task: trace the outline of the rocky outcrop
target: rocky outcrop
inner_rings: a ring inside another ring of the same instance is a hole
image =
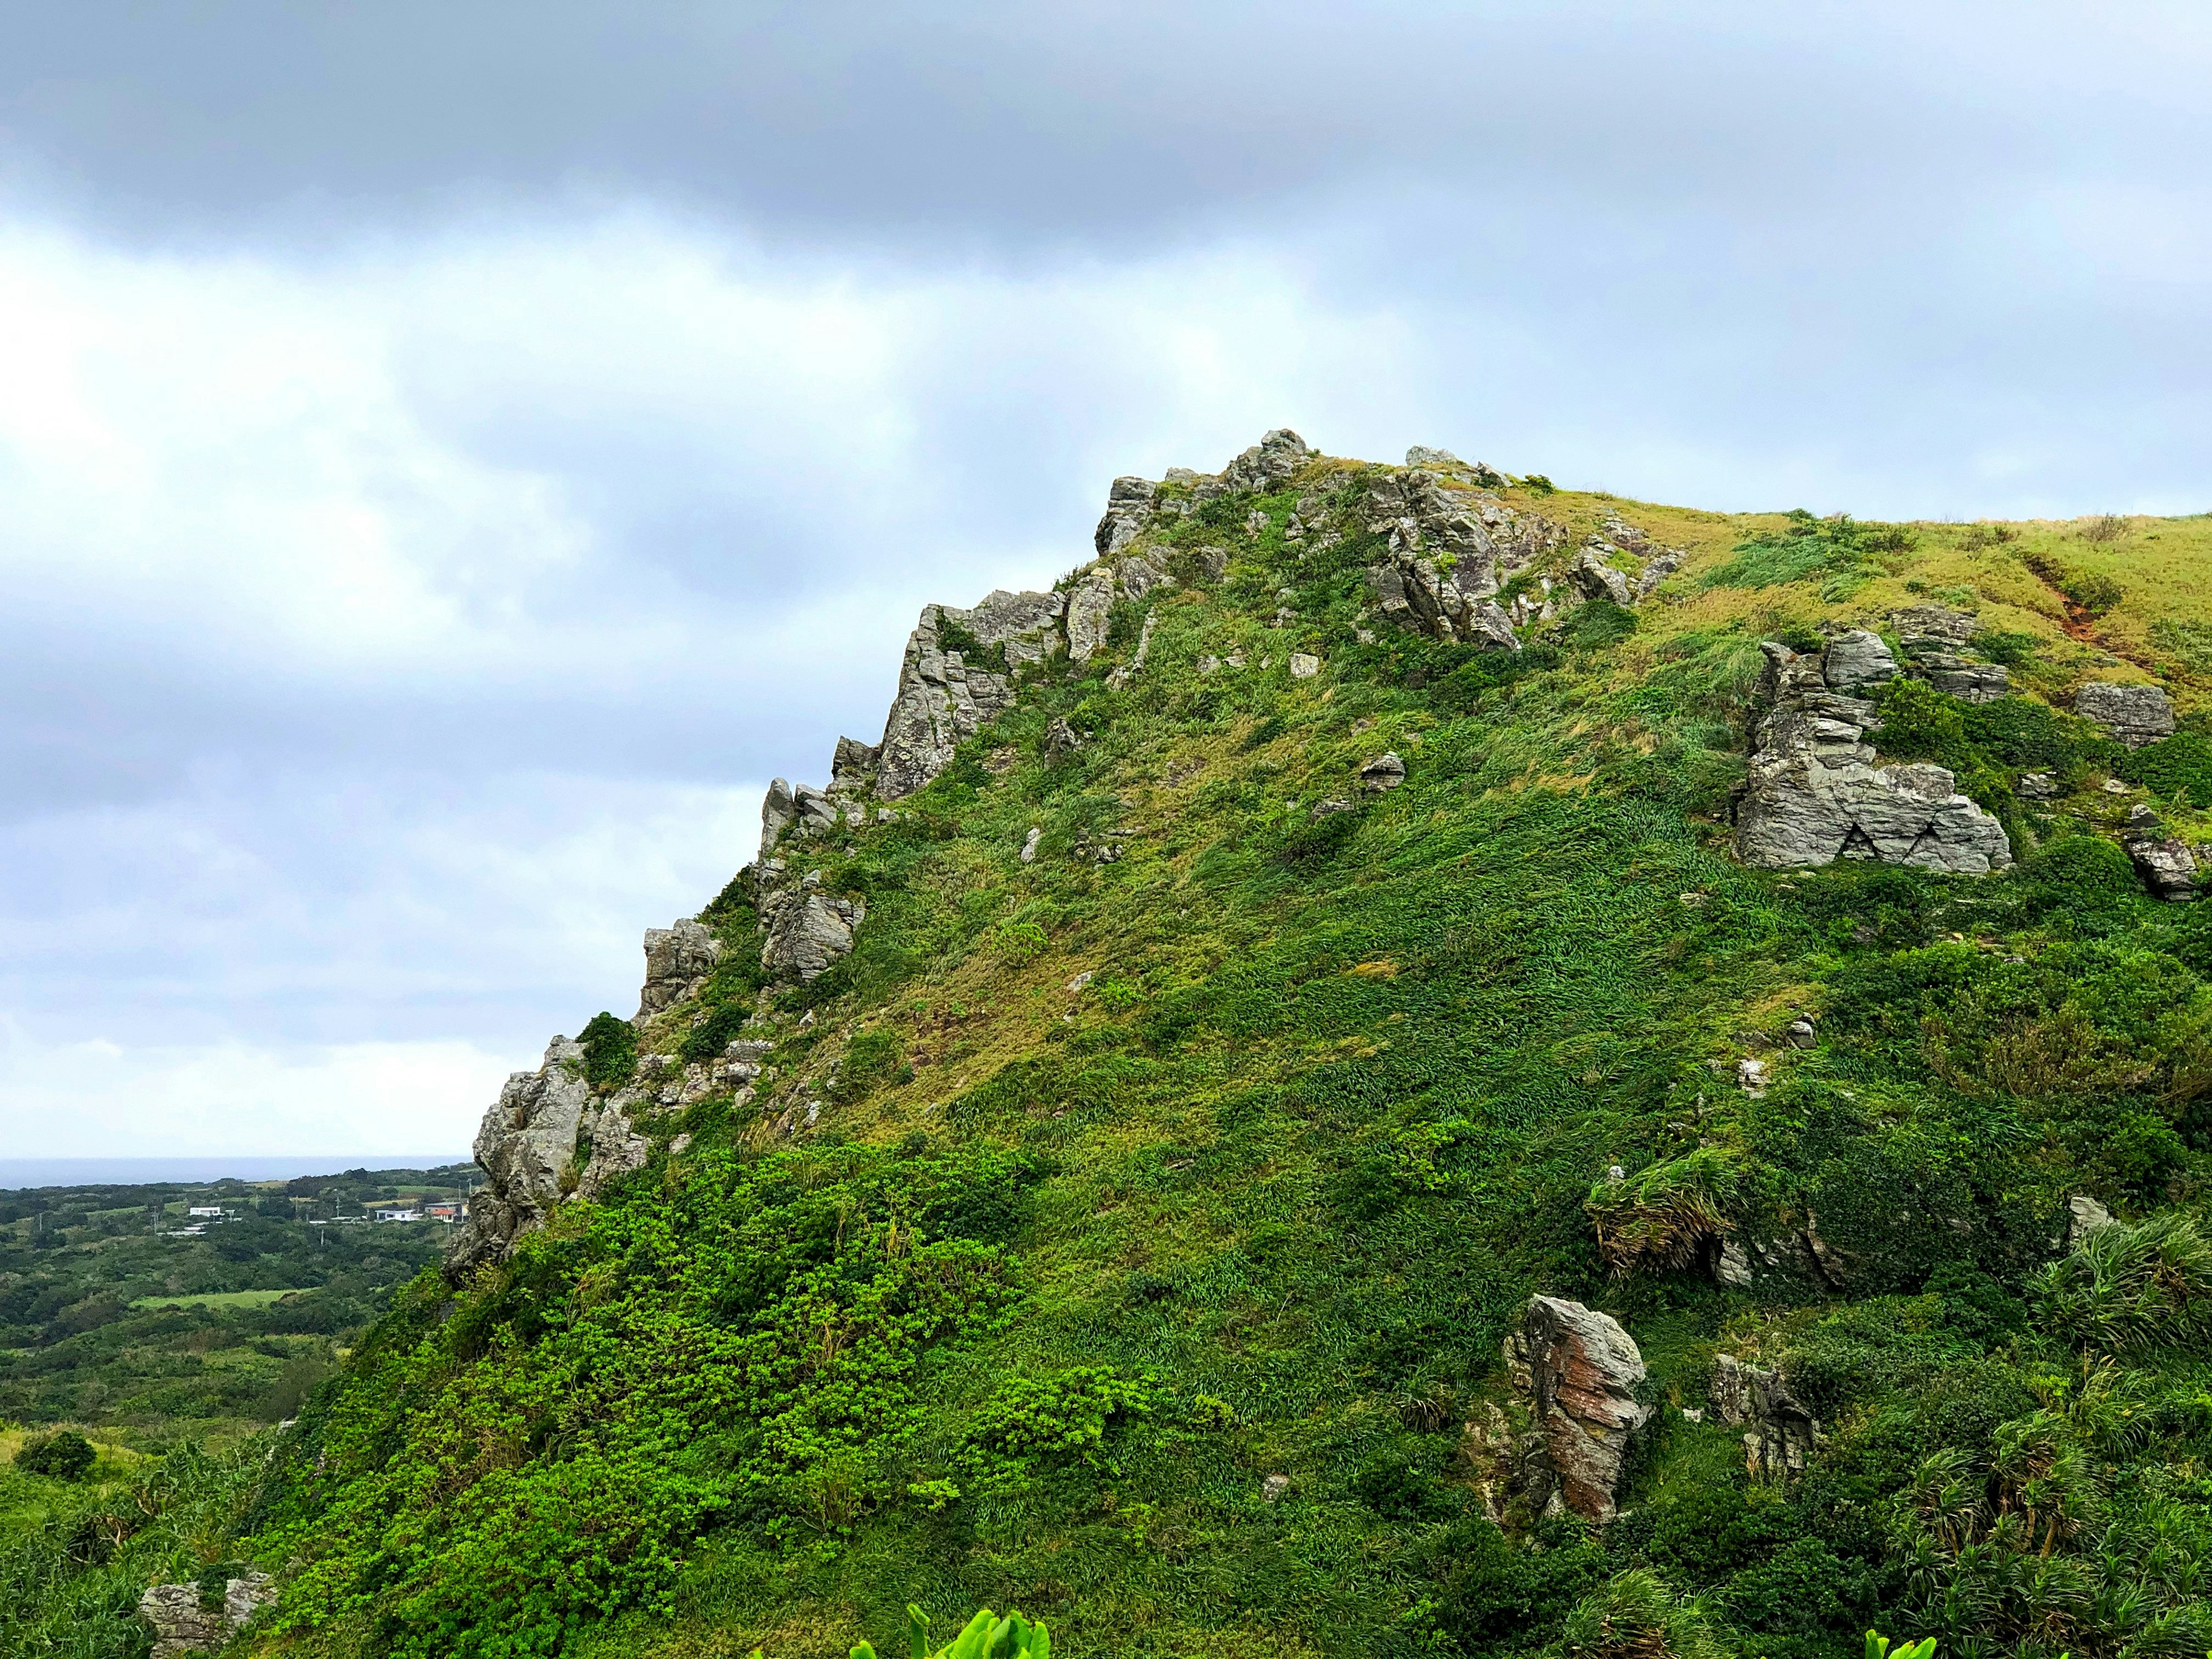
[[[1623,608],[1631,608],[1635,600],[1627,575],[1605,561],[1600,546],[1585,544],[1577,553],[1568,571],[1569,578],[1587,599],[1607,600]]]
[[[1408,448],[1404,464],[1407,469],[1426,471],[1488,489],[1504,489],[1511,486],[1510,477],[1485,462],[1465,462],[1449,450],[1418,445]]]
[[[1113,571],[1100,566],[1086,573],[1071,589],[1066,596],[1066,633],[1069,659],[1079,665],[1087,664],[1104,645],[1115,585]]]
[[[2087,1194],[2075,1194],[2069,1198],[2069,1226],[2066,1242],[2068,1249],[2078,1247],[2089,1234],[2103,1227],[2114,1224],[2114,1218],[2106,1206],[2094,1197]]]
[[[1128,661],[1110,672],[1107,678],[1108,689],[1116,690],[1123,689],[1143,670],[1148,659],[1149,648],[1158,614],[1157,609],[1146,611],[1135,648]]]
[[[448,1256],[449,1271],[465,1271],[485,1261],[504,1259],[519,1236],[541,1224],[580,1177],[575,1161],[580,1130],[596,1102],[580,1070],[586,1054],[582,1044],[556,1036],[537,1071],[513,1073],[482,1121],[472,1148],[476,1163],[486,1171],[487,1184],[471,1199],[468,1215]]]
[[[772,780],[764,797],[762,813],[763,829],[759,856],[769,857],[776,844],[796,819],[797,809],[793,789],[787,781],[779,777]]]
[[[1360,788],[1371,792],[1382,792],[1399,787],[1405,781],[1407,773],[1405,763],[1395,751],[1387,751],[1362,763],[1358,775]]]
[[[1511,618],[1494,600],[1502,582],[1558,543],[1559,527],[1506,507],[1490,498],[1446,489],[1435,474],[1414,471],[1386,479],[1370,489],[1365,504],[1370,531],[1387,538],[1387,556],[1366,573],[1373,609],[1398,627],[1444,640],[1509,650],[1519,648]]]
[[[671,927],[647,929],[643,946],[647,965],[636,1020],[643,1021],[696,992],[720,959],[722,946],[708,928],[694,919],[677,921]]]
[[[879,763],[879,747],[848,737],[840,736],[835,747],[830,792],[834,795],[872,793]]]
[[[1741,1363],[1724,1353],[1717,1358],[1711,1389],[1714,1407],[1722,1422],[1745,1427],[1746,1471],[1754,1479],[1786,1481],[1802,1474],[1820,1437],[1817,1420],[1795,1398],[1779,1374]]]
[[[1149,520],[1158,487],[1151,481],[1137,477],[1122,477],[1113,480],[1107,508],[1094,533],[1094,548],[1098,556],[1109,558],[1135,540]]]
[[[488,1179],[470,1201],[467,1218],[447,1255],[446,1273],[456,1281],[482,1264],[505,1259],[520,1237],[544,1224],[556,1206],[568,1197],[591,1200],[615,1177],[643,1166],[651,1152],[650,1141],[634,1127],[629,1110],[647,1098],[640,1090],[625,1090],[603,1103],[583,1078],[584,1045],[557,1036],[551,1041],[537,1071],[513,1073],[480,1124],[472,1154]],[[660,1057],[647,1055],[641,1070]]]
[[[2009,695],[2009,672],[2002,665],[1978,661],[1965,654],[1983,625],[1978,616],[1942,605],[1923,605],[1899,610],[1890,614],[1906,660],[1904,672],[1966,702],[1988,702]]]
[[[252,1572],[227,1581],[221,1602],[213,1607],[202,1607],[198,1585],[191,1583],[158,1584],[148,1588],[140,1598],[137,1611],[155,1632],[150,1659],[182,1659],[180,1656],[210,1651],[222,1645],[263,1607],[274,1603],[276,1591],[273,1582],[267,1574]]]
[[[1869,686],[1883,684],[1898,677],[1899,665],[1889,647],[1880,636],[1866,629],[1854,629],[1839,632],[1830,639],[1822,654],[1822,677],[1828,690],[1849,696]]]
[[[761,958],[763,968],[780,979],[811,981],[853,950],[854,932],[865,918],[866,906],[858,896],[836,896],[822,890],[820,872],[813,872],[793,882],[782,864],[771,860],[752,867],[756,904],[764,941]]]
[[[1012,670],[1046,657],[1059,644],[1059,628],[1068,602],[1061,594],[995,592],[973,610],[927,605],[908,641],[896,694],[877,754],[876,793],[885,800],[896,800],[922,787],[949,764],[957,745],[1012,702]],[[1004,655],[1006,672],[987,664],[970,664],[960,649],[947,648],[944,637],[948,624],[988,648],[995,647]]]
[[[2154,685],[2094,681],[2081,687],[2073,701],[2075,714],[2108,730],[2113,737],[2131,750],[2172,736],[2177,726],[2171,702],[2164,690]]]
[[[2153,896],[2169,902],[2190,902],[2198,897],[2197,862],[2186,842],[2170,836],[2156,813],[2146,805],[2134,806],[2121,841],[2143,884]]]
[[[1224,491],[1269,491],[1289,481],[1313,454],[1301,437],[1287,428],[1269,431],[1259,443],[1247,449],[1224,468],[1218,482]]]
[[[1843,857],[1863,859],[1966,874],[1982,874],[2007,868],[2014,862],[2009,844],[1998,821],[1956,789],[1953,773],[1932,763],[1877,765],[1863,734],[1876,723],[1872,704],[1828,690],[1823,652],[1802,655],[1770,641],[1759,698],[1763,712],[1753,733],[1748,775],[1738,799],[1736,848],[1741,859],[1757,868],[1820,866]]]
[[[1504,1349],[1510,1380],[1534,1418],[1541,1446],[1532,1448],[1554,1486],[1543,1508],[1562,1506],[1589,1520],[1603,1522],[1616,1517],[1618,1492],[1631,1451],[1655,1412],[1637,1399],[1636,1389],[1646,1380],[1645,1368],[1636,1344],[1617,1321],[1574,1301],[1539,1295],[1528,1303],[1520,1326],[1508,1336]]]

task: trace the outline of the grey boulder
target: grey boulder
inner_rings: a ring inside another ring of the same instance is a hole
[[[1152,482],[1138,477],[1121,477],[1112,481],[1107,508],[1094,533],[1094,547],[1099,556],[1110,556],[1136,539],[1150,519],[1158,489]]]
[[[2159,899],[2175,902],[2193,901],[2198,896],[2197,862],[2187,843],[2167,834],[2162,822],[2148,805],[2135,806],[2121,840],[2148,891]]]
[[[1403,761],[1394,750],[1386,752],[1364,763],[1359,769],[1358,779],[1361,788],[1371,792],[1382,792],[1399,787],[1406,779],[1407,769]]]
[[[197,1583],[150,1585],[141,1596],[137,1610],[155,1632],[150,1659],[179,1659],[185,1655],[211,1651],[223,1645],[262,1607],[275,1602],[277,1589],[268,1574],[254,1571],[226,1581],[222,1603],[213,1608],[202,1607]]]
[[[2116,739],[2132,750],[2172,735],[2177,726],[2170,698],[2163,689],[2154,685],[2093,681],[2079,688],[2073,706],[2076,714],[2107,729]]]
[[[1899,669],[1888,645],[1877,635],[1864,629],[1853,629],[1839,633],[1829,641],[1822,655],[1824,682],[1832,691],[1850,695],[1866,686],[1884,684],[1895,678]]]
[[[1722,1422],[1745,1427],[1746,1472],[1753,1478],[1784,1481],[1802,1474],[1820,1437],[1817,1420],[1795,1398],[1778,1373],[1741,1363],[1730,1355],[1718,1355],[1711,1386],[1712,1402]]]
[[[1110,611],[1115,594],[1116,578],[1112,569],[1099,566],[1086,573],[1068,592],[1066,602],[1066,635],[1069,659],[1079,665],[1087,664],[1105,644]]]
[[[1629,608],[1635,601],[1626,574],[1607,562],[1600,545],[1585,544],[1577,553],[1568,572],[1571,580],[1587,599],[1608,601],[1623,608]]]
[[[762,968],[781,979],[811,981],[854,949],[854,933],[866,916],[865,902],[857,896],[836,896],[821,890],[817,872],[794,884],[781,869],[763,866],[755,873],[756,903],[764,938]]]
[[[709,930],[696,920],[678,920],[671,927],[647,929],[643,939],[647,968],[637,1019],[645,1020],[695,992],[720,961],[722,947]]]
[[[1856,858],[1966,874],[1984,874],[2011,866],[2011,848],[1998,821],[1956,789],[1953,773],[1933,764],[1904,763],[1878,767],[1863,734],[1875,720],[1871,704],[1828,690],[1822,652],[1803,655],[1769,641],[1759,699],[1765,708],[1753,733],[1748,774],[1737,802],[1738,856],[1757,868],[1820,866],[1840,858]]]
[[[483,1262],[505,1258],[518,1237],[544,1223],[579,1175],[574,1164],[579,1133],[595,1102],[579,1069],[586,1054],[581,1044],[558,1036],[550,1042],[537,1071],[513,1073],[483,1119],[472,1148],[475,1160],[486,1172],[487,1182],[470,1200],[468,1215],[447,1256],[447,1272],[455,1276]]]
[[[1286,428],[1269,431],[1259,443],[1245,450],[1219,474],[1221,485],[1227,490],[1267,491],[1290,480],[1312,453],[1300,436]]]
[[[1630,1453],[1655,1413],[1635,1396],[1647,1373],[1637,1344],[1614,1319],[1576,1302],[1540,1295],[1530,1299],[1520,1326],[1505,1339],[1504,1356],[1511,1384],[1526,1401],[1541,1437],[1541,1456],[1555,1482],[1557,1502],[1586,1519],[1602,1523],[1616,1517],[1619,1488]]]

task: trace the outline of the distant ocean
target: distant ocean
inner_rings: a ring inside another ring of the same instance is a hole
[[[232,1178],[246,1181],[287,1180],[303,1176],[333,1175],[355,1167],[374,1170],[405,1169],[427,1170],[468,1162],[467,1154],[401,1157],[387,1154],[351,1156],[74,1158],[0,1158],[0,1190],[90,1184],[188,1183]]]

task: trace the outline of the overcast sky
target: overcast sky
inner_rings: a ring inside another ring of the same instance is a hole
[[[1146,4],[869,5],[4,3],[0,68],[0,1136],[8,1154],[458,1154],[505,1074],[601,1008],[634,1009],[643,928],[696,910],[752,852],[766,779],[823,780],[836,735],[877,736],[917,608],[1048,581],[1082,558],[1113,474],[1220,464],[1277,423],[1334,453],[1393,459],[1419,441],[1582,486],[1711,507],[1963,517],[2212,508],[2212,9],[2197,3]]]

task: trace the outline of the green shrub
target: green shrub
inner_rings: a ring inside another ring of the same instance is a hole
[[[2117,1223],[2090,1231],[2068,1255],[2033,1278],[2029,1289],[2039,1319],[2053,1332],[2079,1345],[2117,1352],[2178,1343],[2201,1344],[2212,1332],[2212,1249],[2187,1217],[2168,1213],[2133,1226]]]
[[[751,1016],[750,1006],[730,1001],[712,1009],[700,1023],[687,1031],[678,1048],[679,1058],[689,1063],[705,1063],[722,1055],[731,1042],[738,1038]]]
[[[2184,732],[2130,753],[2123,750],[2112,768],[2118,775],[2140,784],[2163,800],[2199,810],[2212,809],[2212,743],[2202,735]]]
[[[636,1030],[627,1022],[604,1010],[586,1024],[578,1039],[586,1050],[582,1070],[586,1080],[599,1092],[610,1092],[625,1085],[634,1074],[637,1056]]]
[[[81,1481],[91,1470],[96,1460],[96,1450],[82,1436],[72,1431],[62,1430],[28,1440],[16,1455],[15,1467],[26,1473],[65,1481]]]

